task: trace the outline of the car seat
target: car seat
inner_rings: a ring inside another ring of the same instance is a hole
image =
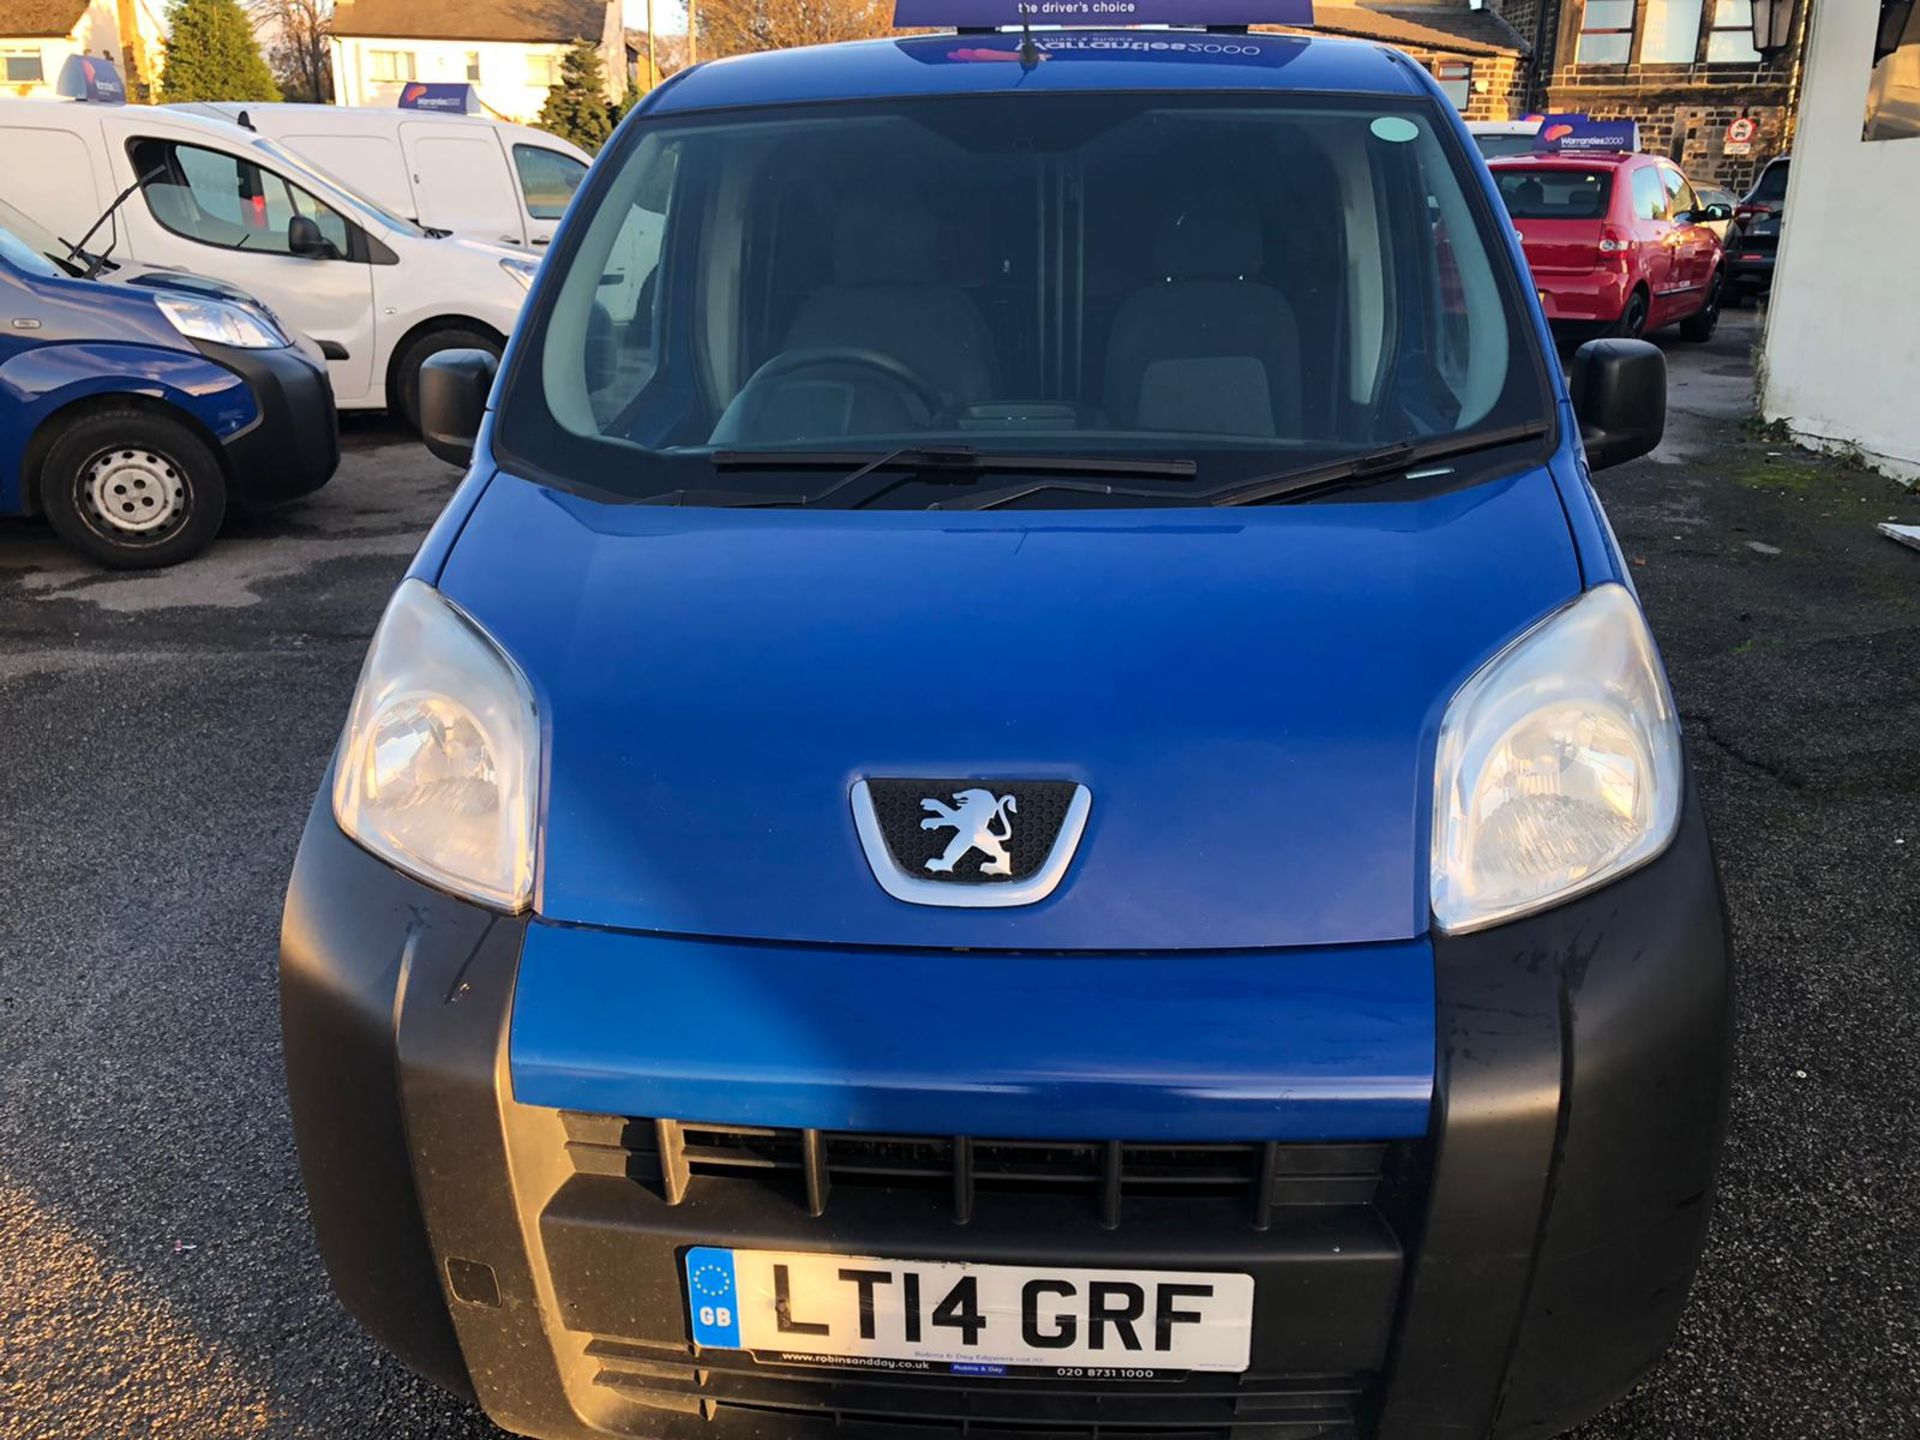
[[[1160,220],[1155,243],[1155,265],[1162,278],[1130,295],[1115,317],[1106,360],[1105,404],[1117,423],[1125,428],[1267,436],[1298,433],[1301,407],[1301,361],[1297,322],[1291,305],[1276,289],[1256,278],[1264,261],[1264,241],[1254,210],[1236,198],[1214,194],[1173,206]]]
[[[890,194],[852,196],[839,209],[835,223],[832,281],[805,300],[786,335],[784,349],[850,348],[876,351],[903,364],[954,405],[995,397],[999,386],[991,333],[976,303],[957,285],[940,225],[929,208],[912,195]]]

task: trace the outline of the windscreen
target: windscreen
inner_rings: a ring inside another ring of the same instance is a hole
[[[1576,220],[1599,221],[1607,215],[1614,172],[1605,169],[1581,170],[1562,168],[1511,168],[1502,166],[1494,171],[1497,188],[1510,216],[1516,220]]]
[[[1382,447],[1543,419],[1548,411],[1537,355],[1447,120],[1424,102],[1087,94],[923,99],[808,107],[629,127],[598,167],[564,246],[553,256],[505,391],[497,444],[503,459],[544,476],[637,493],[781,488],[782,479],[721,464],[753,450],[864,455],[938,444],[980,453],[1179,459],[1204,483]]]
[[[45,256],[5,228],[0,228],[0,258],[5,260],[23,272],[45,278],[56,278],[63,273]]]
[[[68,254],[69,247],[59,242],[55,236],[23,212],[0,199],[0,234],[13,243],[7,253],[21,269],[30,269],[37,274],[51,273],[44,266],[57,263]],[[30,266],[16,256],[20,249],[40,257],[40,264]]]
[[[1479,133],[1474,136],[1475,143],[1485,158],[1496,158],[1527,155],[1536,149],[1535,135],[1531,133],[1504,134],[1500,133]]]
[[[1779,161],[1771,164],[1763,171],[1749,198],[1752,202],[1779,205],[1786,197],[1790,166],[1784,161]]]

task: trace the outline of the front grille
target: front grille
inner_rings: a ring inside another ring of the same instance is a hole
[[[836,1187],[871,1186],[933,1190],[949,1198],[955,1220],[963,1224],[998,1195],[1083,1195],[1109,1229],[1120,1226],[1127,1197],[1239,1197],[1253,1229],[1266,1229],[1277,1207],[1371,1205],[1378,1190],[1389,1146],[1376,1143],[1320,1144],[1014,1140],[699,1124],[668,1119],[635,1119],[570,1112],[565,1115],[569,1154],[579,1174],[625,1176],[656,1189],[669,1204],[681,1204],[694,1182],[707,1178],[757,1183],[789,1196],[815,1216],[824,1215]]]
[[[1031,1379],[986,1382],[942,1376],[834,1373],[765,1363],[723,1352],[702,1352],[697,1366],[673,1349],[597,1337],[587,1348],[598,1368],[594,1383],[640,1405],[715,1418],[741,1412],[782,1418],[789,1426],[814,1421],[821,1432],[841,1436],[907,1437],[988,1436],[1003,1440],[1342,1440],[1355,1435],[1371,1379],[1364,1375],[1196,1375],[1174,1380],[1125,1383]]]

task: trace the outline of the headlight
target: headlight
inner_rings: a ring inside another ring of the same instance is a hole
[[[538,775],[538,722],[530,690],[517,668],[482,630],[431,587],[417,580],[406,580],[395,594],[379,626],[360,679],[341,744],[333,795],[334,816],[343,831],[377,856],[432,884],[510,913],[531,902]]]
[[[539,268],[538,263],[530,260],[508,257],[500,261],[501,268],[520,285],[523,290],[529,290]]]
[[[157,306],[178,332],[189,339],[247,349],[285,348],[290,342],[265,317],[242,306],[223,301],[169,296],[156,297]]]
[[[1683,780],[1680,735],[1672,700],[1639,604],[1618,584],[1599,586],[1515,642],[1472,677],[1451,701],[1441,727],[1436,776],[1430,900],[1437,925],[1451,934],[1475,930],[1558,903],[1613,879],[1662,852],[1677,829]]]

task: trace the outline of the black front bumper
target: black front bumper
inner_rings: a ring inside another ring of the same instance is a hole
[[[248,384],[260,412],[254,423],[223,441],[231,498],[242,508],[265,508],[309,494],[324,486],[337,470],[340,456],[336,403],[325,364],[296,349],[245,349],[196,341],[197,347],[208,359],[240,376]]]
[[[666,1187],[638,1126],[520,1106],[509,1098],[506,1027],[525,920],[494,917],[404,878],[339,835],[323,798],[308,824],[287,905],[281,967],[286,1064],[302,1165],[321,1248],[340,1296],[367,1328],[418,1370],[478,1398],[499,1423],[535,1436],[800,1437],[976,1423],[1025,1435],[1087,1434],[1090,1423],[1125,1424],[1127,1433],[1279,1440],[1348,1434],[1403,1440],[1554,1435],[1619,1395],[1661,1354],[1675,1327],[1704,1238],[1724,1116],[1730,1051],[1730,965],[1719,890],[1699,806],[1690,799],[1678,840],[1660,859],[1616,884],[1540,917],[1436,944],[1439,1060],[1432,1132],[1424,1142],[1379,1147],[1379,1174],[1341,1203],[1283,1205],[1257,1230],[1241,1202],[1221,1197],[1128,1200],[1124,1223],[1108,1229],[1084,1196],[1006,1198],[957,1227],[949,1204],[923,1190],[839,1190],[815,1217],[802,1196],[747,1179],[706,1178]],[[678,1255],[698,1243],[937,1258],[1249,1271],[1257,1276],[1254,1363],[1249,1375],[1147,1384],[977,1382],[768,1367],[688,1345]]]

